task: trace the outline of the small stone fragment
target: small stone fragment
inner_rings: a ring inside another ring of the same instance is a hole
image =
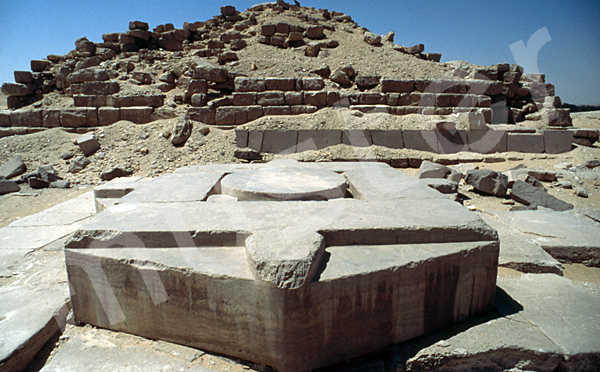
[[[76,142],[79,146],[82,152],[85,156],[89,156],[93,155],[96,151],[100,149],[100,144],[98,140],[93,133],[87,133],[77,138]]]
[[[102,173],[100,176],[101,179],[105,181],[109,181],[115,178],[124,177],[125,177],[129,176],[133,174],[133,170],[125,169],[123,169],[119,167],[116,167],[111,170],[107,172]]]
[[[364,36],[364,41],[369,44],[372,45],[380,44],[381,42],[381,36],[377,34],[371,32],[367,32]]]
[[[77,173],[81,171],[90,164],[92,164],[90,160],[84,156],[79,156],[77,157],[71,161],[69,168],[69,172],[72,173]]]
[[[173,137],[171,141],[174,146],[184,145],[191,135],[192,131],[193,125],[186,111],[186,113],[179,118],[174,126],[173,131]]]

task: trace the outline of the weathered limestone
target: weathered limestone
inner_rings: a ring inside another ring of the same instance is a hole
[[[413,178],[384,165],[357,163],[305,164],[283,161],[247,166],[233,165],[201,167],[145,182],[133,182],[133,190],[75,234],[66,249],[67,269],[73,290],[72,301],[76,320],[156,339],[164,339],[273,366],[282,371],[302,371],[324,366],[450,325],[474,315],[489,311],[493,306],[498,248],[497,235],[481,219]],[[254,202],[203,203],[208,193],[220,193],[237,174],[247,168],[264,170],[294,168],[308,172],[301,181],[311,184],[321,178],[308,180],[312,172],[341,172],[344,176],[326,173],[347,184],[355,200]],[[184,182],[192,187],[172,194],[170,184]],[[344,298],[364,305],[353,307],[339,301]],[[364,301],[378,292],[376,300]],[[158,196],[150,189],[163,192]]]
[[[556,198],[543,190],[518,179],[513,185],[510,194],[511,198],[517,201],[533,208],[540,206],[558,211],[564,211],[573,209],[573,205]]]
[[[532,211],[522,211],[510,213],[498,213],[501,221],[512,228],[521,232],[529,239],[533,240],[554,258],[563,261],[584,263],[590,266],[600,266],[600,223],[579,213],[544,210],[534,210]]]

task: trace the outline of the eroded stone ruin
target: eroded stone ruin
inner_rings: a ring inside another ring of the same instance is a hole
[[[347,14],[280,3],[259,4],[241,13],[231,6],[221,7],[221,14],[203,22],[186,23],[177,29],[171,24],[158,25],[151,32],[148,23],[131,21],[127,32],[103,34],[103,43],[94,43],[83,37],[74,42],[77,48],[65,55],[49,55],[47,59],[31,61],[31,71],[15,71],[15,83],[3,83],[2,90],[8,97],[9,111],[0,111],[0,126],[4,135],[29,133],[53,127],[78,128],[82,130],[127,120],[140,124],[163,118],[176,117],[187,111],[190,119],[211,125],[232,128],[266,116],[311,114],[325,107],[345,108],[366,113],[387,113],[393,115],[420,115],[440,118],[437,124],[451,122],[450,126],[429,124],[435,138],[429,139],[430,133],[395,132],[371,134],[368,130],[355,143],[361,146],[373,144],[397,148],[411,148],[441,153],[464,151],[491,152],[513,151],[554,153],[568,151],[573,138],[589,139],[598,133],[564,129],[572,126],[568,108],[564,109],[553,85],[545,82],[544,74],[527,74],[521,66],[504,63],[491,66],[476,66],[465,62],[439,63],[439,53],[425,53],[422,43],[411,48],[395,44],[393,32],[382,38],[357,25]],[[375,48],[386,52],[405,66],[425,66],[429,73],[423,74],[412,68],[384,70],[384,75],[358,62],[331,66],[327,62],[349,47]],[[296,67],[293,71],[259,68],[251,59],[261,53],[276,53]],[[488,124],[514,124],[527,120],[542,121],[547,128],[539,130],[517,126],[495,127]],[[238,144],[271,153],[271,145],[245,142],[243,132]],[[492,134],[494,145],[481,145],[481,139],[489,129],[497,129]],[[338,141],[336,133],[331,144],[345,143],[341,132]]]

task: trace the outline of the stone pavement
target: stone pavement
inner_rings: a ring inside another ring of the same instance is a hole
[[[63,327],[71,305],[63,252],[65,238],[81,226],[81,222],[95,213],[93,196],[91,192],[44,211],[18,220],[0,230],[0,371],[20,370],[26,367],[34,356],[50,338]]]
[[[501,267],[497,282],[494,311],[459,323],[452,327],[388,346],[380,345],[379,350],[320,370],[325,371],[481,370],[504,371],[598,370],[600,347],[599,297],[561,277],[543,272],[561,273],[560,264],[543,250],[575,252],[560,260],[582,257],[589,263],[593,256],[599,225],[597,210],[577,210],[569,212],[535,211],[480,214],[455,210],[458,215],[443,212],[452,207],[444,196],[410,181],[394,182],[392,170],[378,164],[376,178],[361,177],[362,163],[324,163],[307,165],[347,174],[349,198],[327,202],[340,204],[329,217],[316,207],[303,207],[305,212],[295,215],[277,207],[263,214],[232,206],[233,213],[216,213],[207,207],[208,225],[219,226],[225,220],[234,221],[246,229],[259,229],[262,219],[277,221],[274,226],[284,226],[286,221],[316,221],[307,225],[317,230],[319,225],[326,227],[325,269],[314,272],[317,282],[331,284],[341,316],[370,302],[347,302],[353,287],[350,274],[359,268],[365,272],[391,273],[400,271],[410,273],[434,257],[471,256],[481,237],[487,234],[478,221],[477,215],[498,231],[500,239],[500,265],[536,274],[523,274]],[[48,210],[20,220],[0,230],[0,371],[20,370],[28,365],[37,352],[54,334],[65,331],[51,353],[37,356],[45,371],[132,370],[184,369],[206,371],[210,369],[240,371],[249,368],[265,371],[264,365],[205,354],[211,348],[193,348],[85,326],[64,326],[70,306],[63,248],[68,237],[94,214],[94,199],[90,193]],[[177,250],[126,248],[68,249],[88,253],[87,258],[99,257],[106,275],[115,272],[129,273],[121,286],[111,281],[111,293],[140,295],[149,309],[181,304],[192,308],[171,320],[164,318],[157,320],[175,328],[198,326],[184,318],[189,311],[195,316],[205,314],[201,309],[215,293],[186,289],[190,286],[200,289],[209,282],[197,280],[201,272],[220,273],[216,277],[224,283],[233,275],[241,278],[220,288],[220,296],[235,295],[261,309],[291,300],[281,296],[270,302],[263,296],[249,296],[247,283],[258,279],[244,257],[246,246],[238,244],[238,234],[246,238],[248,231],[222,231],[216,234],[174,234],[168,240],[159,228],[159,244],[185,242]],[[152,190],[152,181],[127,177],[107,183],[96,191],[96,205],[128,213],[124,197],[141,189]],[[440,233],[443,223],[427,218],[410,220],[412,198],[425,205],[438,205],[439,218],[451,223],[465,217],[469,223],[454,225],[455,234]],[[160,217],[155,225],[193,227],[200,217],[185,212],[173,222],[158,209],[141,208],[161,204],[143,200],[137,213]],[[229,164],[179,169],[176,175],[217,172],[217,180],[235,171],[265,167],[262,163],[245,166]],[[378,234],[363,234],[359,214],[364,212],[366,218],[404,232],[381,234],[383,241],[368,241]],[[370,341],[382,325],[366,321],[354,324],[343,318],[340,326],[355,329],[355,336]],[[327,306],[308,307],[309,312],[301,317],[309,330]],[[422,250],[428,237],[444,241],[459,240],[467,235],[475,242],[428,244],[436,250]],[[262,235],[266,241],[290,243],[287,234],[272,231]],[[277,287],[277,276],[259,278],[272,291],[287,291]],[[203,195],[221,204],[217,188],[205,186]],[[287,231],[304,243],[315,237],[303,231]],[[227,315],[233,304],[212,302],[218,312]],[[348,206],[365,199],[373,208],[372,212]],[[292,290],[311,297],[310,282]],[[409,233],[413,224],[425,222],[424,233]],[[376,297],[370,297],[378,310],[391,311]],[[118,233],[95,237],[115,244]],[[353,210],[357,215],[335,224],[339,216]],[[128,303],[119,302],[123,314],[129,321]],[[152,236],[139,234],[137,242],[151,242]],[[169,299],[154,280],[157,271]],[[226,321],[239,327],[242,323],[230,315]],[[386,216],[401,216],[402,223],[386,220]],[[163,191],[161,198],[181,198],[182,192],[174,197]],[[86,242],[81,233],[70,242]],[[292,202],[285,203],[316,205],[324,202]],[[143,224],[122,218],[136,228]],[[296,298],[289,308],[301,308]],[[389,205],[376,199],[383,194]],[[97,300],[98,315],[104,311]],[[345,223],[354,228],[339,230]],[[192,264],[192,272],[181,269]],[[171,183],[162,180],[166,191]],[[72,287],[75,301],[79,292]],[[163,280],[170,275],[178,281]],[[389,244],[399,238],[402,244]],[[137,275],[127,267],[139,269]],[[184,198],[198,200],[198,195]]]

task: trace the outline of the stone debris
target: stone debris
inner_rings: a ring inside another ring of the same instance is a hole
[[[3,177],[0,177],[0,195],[2,195],[14,192],[18,192],[20,191],[20,187],[19,186],[16,182],[8,180]]]
[[[510,195],[511,198],[525,205],[530,206],[533,208],[539,207],[543,207],[558,211],[564,211],[573,209],[573,205],[556,198],[543,190],[523,181],[517,180],[512,187]]]
[[[417,174],[417,178],[422,179],[447,179],[457,184],[463,178],[463,174],[455,169],[450,168],[442,165],[425,160],[421,164],[421,165]]]
[[[181,146],[185,144],[191,135],[193,127],[193,125],[191,121],[186,113],[179,118],[173,128],[173,136],[171,141],[174,146]]]
[[[70,173],[76,173],[80,172],[92,162],[89,159],[84,156],[78,156],[70,161],[69,170]]]
[[[100,149],[100,144],[98,140],[93,133],[88,133],[77,138],[76,142],[83,154],[87,157],[93,155],[96,151]]]
[[[0,177],[5,177],[3,178],[9,179],[17,176],[22,174],[26,171],[26,167],[23,161],[20,156],[14,156],[5,163],[0,166]]]
[[[465,176],[465,182],[470,185],[471,185],[477,190],[484,193],[496,196],[505,196],[508,188],[508,177],[500,172],[482,169],[477,170],[469,170]]]
[[[106,172],[103,172],[100,176],[100,178],[104,181],[110,181],[116,178],[123,177],[127,177],[132,175],[133,174],[133,170],[128,169],[124,169],[117,167],[116,167],[111,170]]]

